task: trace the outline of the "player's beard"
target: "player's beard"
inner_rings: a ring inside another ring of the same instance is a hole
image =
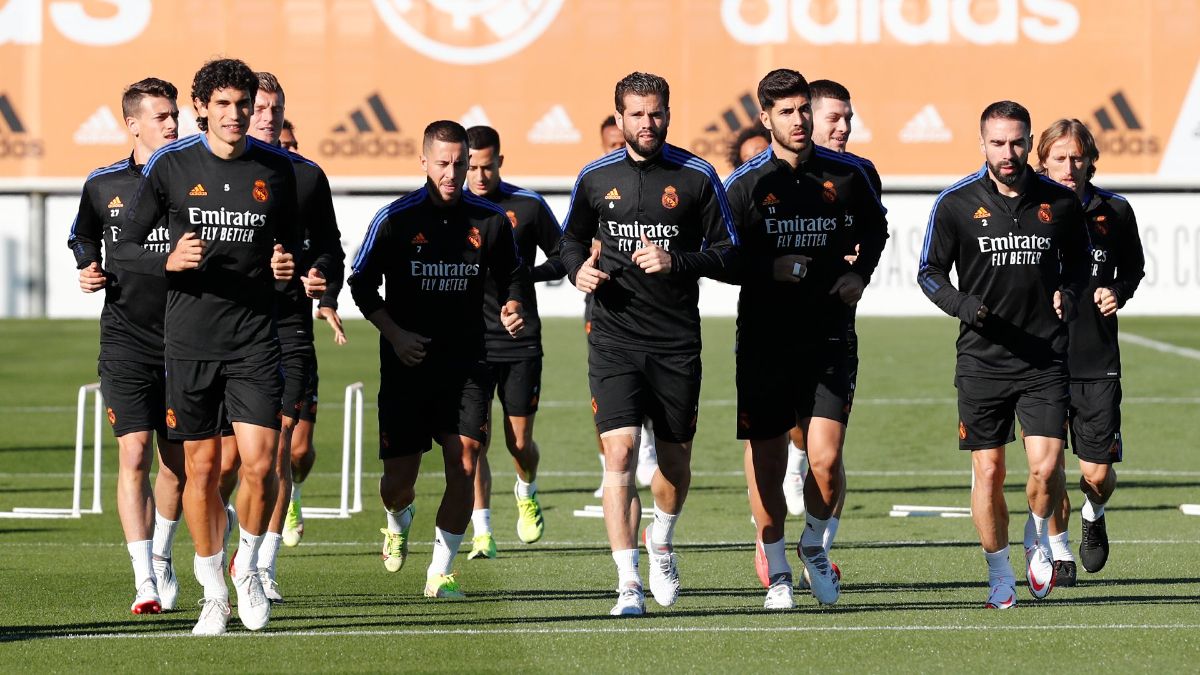
[[[989,162],[988,167],[990,174],[1000,183],[1010,187],[1018,183],[1023,175],[1027,164],[1008,161],[1002,164],[998,163],[994,164]],[[1006,165],[1012,166],[1016,169],[1012,174],[1004,175],[1001,172],[1001,168]]]
[[[791,126],[786,129],[781,129],[773,128],[770,130],[773,140],[782,147],[798,155],[802,154],[813,142],[811,129],[806,133],[804,141],[796,142],[791,139]]]
[[[657,153],[662,147],[665,141],[666,132],[666,128],[664,127],[659,130],[649,130],[653,136],[652,140],[645,144],[639,142],[637,131],[632,135],[627,131],[623,131],[624,137],[628,145],[634,149],[637,153],[643,157],[649,157]]]

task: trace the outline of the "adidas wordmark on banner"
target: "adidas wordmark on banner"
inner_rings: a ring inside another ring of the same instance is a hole
[[[560,104],[554,106],[541,118],[534,125],[527,135],[529,142],[536,144],[565,144],[578,143],[581,138],[580,132],[573,124],[564,107]]]
[[[79,145],[123,145],[127,140],[124,126],[120,124],[109,107],[102,105],[83,122],[74,133],[74,141]]]

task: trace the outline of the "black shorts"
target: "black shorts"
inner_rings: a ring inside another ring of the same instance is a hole
[[[223,416],[230,422],[246,423],[278,430],[280,426],[283,382],[279,353],[276,349],[229,361],[194,361],[168,358],[166,362],[167,401],[166,422],[171,440],[197,440],[220,436]]]
[[[1023,436],[1041,436],[1066,440],[1069,385],[1067,374],[1060,370],[1049,370],[1025,377],[1012,379],[998,379],[957,374],[955,380],[958,396],[960,449],[971,450],[997,448],[1015,440],[1014,429],[1014,413],[1020,422]]]
[[[859,365],[858,338],[855,328],[852,326],[847,332],[846,340],[848,371],[851,399],[856,389]]]
[[[839,340],[796,348],[782,357],[778,351],[740,344],[736,358],[737,410],[737,439],[772,439],[785,433],[802,419],[820,417],[846,424],[852,407],[853,391],[849,374],[849,362],[846,342]]]
[[[1071,381],[1068,414],[1070,425],[1070,445],[1074,453],[1082,460],[1097,464],[1109,464],[1121,462],[1123,458],[1123,446],[1120,429],[1121,419],[1120,404],[1123,396],[1120,380]]]
[[[319,378],[316,358],[314,353],[312,362],[312,366],[309,372],[308,381],[304,391],[303,401],[304,403],[298,420],[309,422],[315,424],[318,407],[318,400]]]
[[[311,374],[316,368],[315,351],[303,350],[282,353],[281,364],[283,375],[282,414],[294,420],[301,418],[307,402],[306,395],[310,384]]]
[[[700,354],[665,354],[613,349],[589,345],[589,379],[595,423],[598,433],[628,427],[641,427],[646,416],[651,419],[655,436],[667,442],[682,443],[691,441],[695,434],[702,372]]]
[[[491,400],[494,392],[498,393],[500,402],[505,415],[511,417],[526,417],[534,415],[538,409],[542,368],[542,357],[538,357],[511,362],[487,362],[493,385],[488,389],[487,399]]]
[[[379,433],[379,459],[388,459],[419,454],[430,450],[437,437],[444,435],[465,436],[484,443],[487,438],[487,422],[492,386],[489,370],[484,362],[426,362],[414,367],[404,367],[393,354],[381,356],[381,378],[378,399]]]
[[[108,419],[117,437],[136,432],[151,431],[166,435],[167,429],[165,419],[166,401],[164,366],[125,360],[99,360],[97,369],[100,379],[101,395],[104,400]]]

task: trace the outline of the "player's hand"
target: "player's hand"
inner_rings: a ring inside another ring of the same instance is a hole
[[[515,338],[518,337],[525,327],[521,303],[513,300],[510,300],[501,307],[500,316],[501,323],[510,335]]]
[[[1102,287],[1095,290],[1094,297],[1094,301],[1102,316],[1110,316],[1116,313],[1118,309],[1117,296],[1110,288]]]
[[[832,295],[836,294],[845,304],[855,306],[861,297],[864,290],[864,283],[862,277],[854,272],[848,272],[838,278],[828,294]]]
[[[813,259],[803,255],[785,255],[775,259],[773,267],[773,280],[788,283],[798,283],[807,275],[807,265]]]
[[[177,272],[198,268],[206,246],[205,242],[199,238],[195,232],[186,232],[171,250],[165,265],[166,271]]]
[[[598,286],[610,278],[609,275],[599,270],[596,266],[600,253],[599,247],[595,247],[592,251],[588,258],[579,269],[576,275],[576,288],[585,293],[593,293]]]
[[[425,345],[429,343],[430,339],[419,334],[401,329],[397,329],[395,333],[388,336],[389,341],[392,345],[395,353],[403,365],[411,367],[420,364],[424,359],[426,355]]]
[[[82,292],[87,293],[93,293],[105,287],[106,283],[106,278],[97,261],[90,264],[79,270],[79,284]]]
[[[1053,307],[1057,316],[1062,321],[1064,314],[1062,295],[1061,291],[1055,290],[1053,297]]]
[[[318,299],[322,297],[326,290],[327,286],[326,280],[322,272],[318,269],[314,267],[309,270],[307,276],[302,276],[301,279],[307,297],[313,299]]]
[[[275,279],[281,281],[289,281],[293,278],[295,269],[295,263],[293,255],[285,251],[281,244],[275,244],[270,263],[273,273]]]
[[[852,254],[844,256],[845,261],[852,265],[856,262],[860,254],[860,245],[856,243],[855,248],[855,252]]]
[[[633,252],[632,261],[636,264],[647,274],[669,273],[672,267],[670,254],[664,249],[648,239],[643,232],[640,237],[642,246]]]
[[[333,331],[334,335],[334,340],[337,345],[345,345],[348,341],[343,326],[342,321],[337,311],[330,307],[318,307],[313,318],[325,320],[329,324]]]

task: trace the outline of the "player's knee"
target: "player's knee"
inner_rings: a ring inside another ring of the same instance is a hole
[[[1006,477],[1006,469],[1003,463],[997,461],[985,460],[975,462],[974,471],[976,487],[980,487],[990,490],[1002,490],[1004,481]]]
[[[1111,465],[1105,464],[1096,464],[1086,463],[1081,465],[1081,480],[1098,493],[1102,493],[1107,489],[1111,489],[1112,484],[1115,483],[1115,473],[1112,469]]]

